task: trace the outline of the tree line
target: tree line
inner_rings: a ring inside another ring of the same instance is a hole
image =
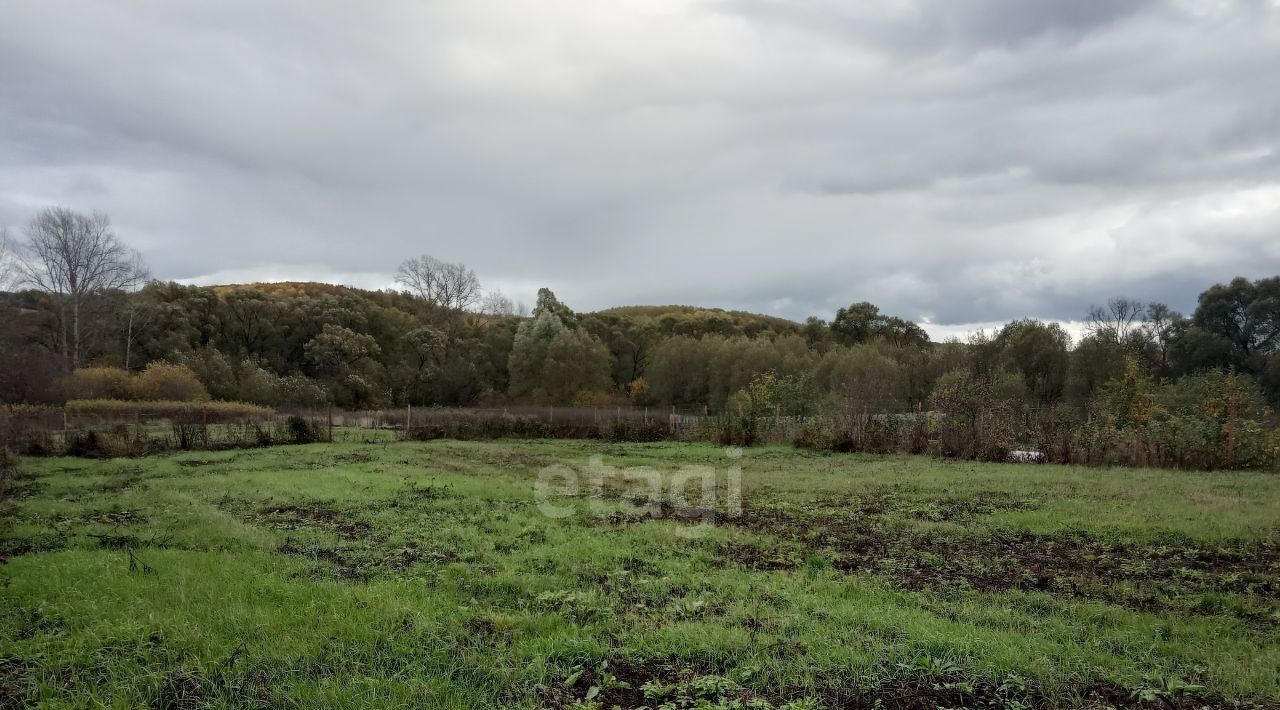
[[[578,314],[544,288],[530,313],[500,293],[485,292],[472,269],[423,255],[400,264],[396,289],[377,291],[314,283],[195,286],[152,280],[141,256],[118,238],[106,217],[53,208],[40,212],[20,235],[0,235],[0,277],[7,284],[0,298],[0,400],[45,403],[137,390],[103,368],[142,374],[152,363],[165,363],[165,383],[185,371],[191,381],[173,388],[193,396],[294,408],[327,404],[353,408],[526,402],[590,405],[623,403],[699,406],[718,411],[740,407],[767,372],[780,409],[799,414],[839,401],[882,411],[916,409],[967,381],[1032,407],[1087,406],[1136,375],[1162,387],[1205,372],[1230,372],[1272,407],[1280,401],[1280,277],[1213,284],[1200,294],[1194,313],[1183,315],[1162,304],[1116,297],[1088,310],[1085,335],[1075,343],[1058,323],[1022,319],[964,341],[932,342],[918,325],[863,301],[802,323],[745,313],[685,306],[620,308]]]

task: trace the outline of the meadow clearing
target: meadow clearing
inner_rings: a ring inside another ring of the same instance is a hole
[[[24,458],[0,514],[0,706],[153,707],[887,707],[1276,707],[1280,697],[1280,480],[1275,474],[992,464],[909,456],[850,455],[764,446],[732,451],[706,444],[443,440],[427,442],[346,442],[121,459]],[[714,475],[715,502],[691,507],[642,505],[634,480],[608,475],[597,499],[587,500],[591,470],[657,471],[667,492],[682,471]],[[558,485],[581,475],[577,495],[538,496],[551,465]],[[740,473],[741,506],[730,496]]]

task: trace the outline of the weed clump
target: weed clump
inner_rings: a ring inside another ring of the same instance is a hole
[[[300,416],[294,415],[288,418],[286,422],[286,430],[291,442],[297,444],[306,444],[319,442],[324,440],[324,434],[319,423],[312,421]],[[261,440],[261,430],[258,430],[258,439]]]

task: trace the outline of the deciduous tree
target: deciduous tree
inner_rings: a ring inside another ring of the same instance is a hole
[[[14,249],[14,245],[9,235],[7,228],[0,228],[0,291],[9,289],[16,281],[18,274],[18,265]]]
[[[908,320],[882,314],[877,306],[867,302],[859,302],[845,308],[838,309],[835,319],[830,323],[830,330],[840,343],[851,344],[866,342],[874,338],[880,338],[898,345],[924,346],[930,342],[926,332],[916,324]]]
[[[73,369],[81,364],[84,352],[82,314],[89,299],[106,291],[132,289],[147,277],[140,255],[117,239],[106,214],[85,215],[63,207],[53,207],[41,211],[28,226],[19,264],[22,280],[31,286],[63,297],[68,313],[69,332],[64,328],[63,351]]]
[[[993,341],[999,352],[999,359],[1005,366],[1021,375],[1027,388],[1040,402],[1047,403],[1055,402],[1062,397],[1067,373],[1070,338],[1060,325],[1031,319],[1010,322],[1002,328]]]
[[[481,286],[476,274],[463,264],[443,262],[427,254],[404,261],[397,271],[396,281],[416,295],[444,309],[457,311],[466,310],[476,305],[481,299]]]
[[[1124,343],[1132,333],[1141,329],[1147,312],[1146,303],[1125,297],[1113,297],[1103,306],[1094,305],[1089,308],[1085,321],[1086,332],[1097,337],[1111,340],[1118,343]]]

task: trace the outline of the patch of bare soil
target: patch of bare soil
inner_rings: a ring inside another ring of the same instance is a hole
[[[139,524],[145,522],[146,518],[140,511],[131,509],[113,509],[111,510],[93,510],[62,518],[60,522],[73,524],[84,523],[89,523],[118,526]]]
[[[577,667],[563,682],[540,688],[539,699],[543,707],[572,708],[589,699],[606,708],[784,707],[788,701],[807,700],[805,707],[838,708],[874,710],[935,710],[939,708],[1062,708],[1172,710],[1262,709],[1268,707],[1246,701],[1230,701],[1197,685],[1181,685],[1128,689],[1106,681],[1067,690],[1050,697],[1025,680],[1013,675],[999,682],[969,680],[954,667],[935,674],[903,669],[870,686],[833,679],[829,685],[807,691],[785,690],[762,692],[742,686],[727,676],[715,675],[711,669],[658,660],[638,661],[621,659]]]
[[[335,566],[338,578],[349,581],[365,582],[388,573],[400,572],[417,563],[446,564],[460,559],[455,552],[432,547],[423,542],[389,543],[387,535],[364,522],[352,520],[339,511],[315,506],[275,505],[260,509],[252,521],[282,530],[318,529],[336,534],[340,541],[333,546],[303,539],[288,538],[276,549],[279,553],[322,561]]]
[[[999,531],[978,535],[924,534],[880,512],[878,503],[870,507],[791,506],[747,505],[741,518],[724,520],[732,526],[762,534],[777,542],[722,543],[717,551],[734,562],[756,569],[792,569],[819,555],[840,571],[882,574],[908,589],[966,586],[982,590],[1027,589],[1104,600],[1143,610],[1165,610],[1180,593],[1227,592],[1251,596],[1261,601],[1260,608],[1225,610],[1251,621],[1272,625],[1280,622],[1280,547],[1275,540],[1239,541],[1212,547],[1160,546],[1111,542],[1083,533],[1056,536]],[[986,510],[995,503],[991,501],[934,507],[938,512]]]
[[[93,491],[101,493],[118,493],[135,486],[144,480],[146,474],[141,467],[133,466],[121,466],[116,470],[106,475],[103,482],[93,487]]]
[[[663,685],[674,689],[686,686],[704,674],[679,664],[657,660],[637,661],[617,659],[598,664],[578,668],[563,682],[541,689],[539,701],[543,707],[563,708],[578,707],[578,703],[588,698],[597,701],[600,707],[610,708],[614,707],[629,708],[654,707],[662,703],[662,698],[646,696],[646,685],[652,688],[657,685]],[[745,699],[727,691],[704,699],[739,700]]]
[[[186,468],[195,468],[207,466],[217,463],[217,461],[209,459],[186,459],[182,460],[176,460],[175,463],[179,466]]]
[[[41,484],[37,479],[36,475],[14,468],[0,470],[0,515],[12,504],[24,498],[31,497],[40,490]]]
[[[26,661],[19,659],[0,659],[0,710],[6,710],[30,707],[31,696],[36,688]]]
[[[303,526],[324,528],[336,533],[341,537],[351,539],[367,537],[372,529],[367,523],[349,520],[340,512],[325,508],[287,505],[278,505],[265,507],[259,513],[264,522],[273,527],[280,529],[289,529]]]
[[[175,672],[167,676],[158,694],[153,700],[151,707],[157,710],[181,710],[201,708],[209,706],[209,697],[213,691],[207,684],[205,680],[189,673],[181,672]]]

